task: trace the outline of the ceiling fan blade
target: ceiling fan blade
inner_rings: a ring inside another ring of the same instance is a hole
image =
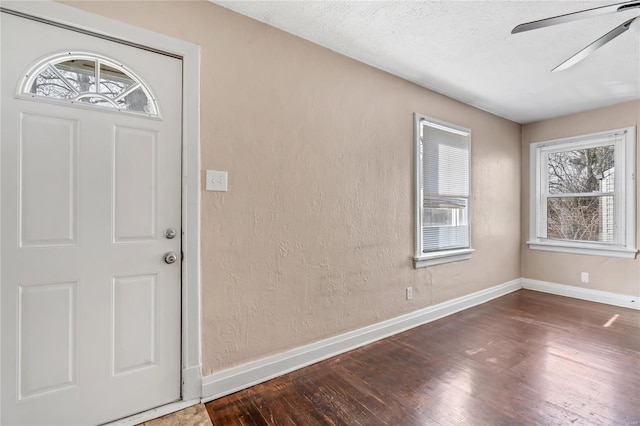
[[[628,2],[619,3],[611,5],[594,8],[549,18],[521,24],[515,27],[511,32],[513,34],[528,31],[545,27],[564,23],[591,17],[628,10],[635,8],[640,8],[640,1],[626,1]]]
[[[552,72],[561,71],[571,67],[584,59],[601,47],[608,43],[628,30],[632,22],[639,18],[635,17],[625,22],[587,46],[552,70]]]

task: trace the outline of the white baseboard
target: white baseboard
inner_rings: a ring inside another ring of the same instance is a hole
[[[633,309],[640,309],[640,298],[636,296],[631,296],[608,292],[554,283],[525,278],[521,278],[523,288],[537,291],[574,298]]]
[[[631,296],[524,278],[520,278],[515,280],[397,317],[301,347],[212,374],[202,378],[202,401],[207,402],[252,386],[368,344],[436,320],[502,296],[522,288],[563,296],[634,309],[640,309],[640,298]]]
[[[207,402],[255,385],[315,363],[410,329],[489,301],[522,288],[521,280],[517,279],[512,281],[432,306],[388,320],[301,347],[209,375],[202,379],[202,401]]]

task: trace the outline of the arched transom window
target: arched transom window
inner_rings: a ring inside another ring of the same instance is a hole
[[[87,106],[92,106],[159,117],[159,110],[156,100],[148,86],[131,70],[116,61],[99,55],[84,53],[67,53],[53,56],[39,62],[26,73],[23,83],[20,88],[21,94],[35,98],[55,100]]]

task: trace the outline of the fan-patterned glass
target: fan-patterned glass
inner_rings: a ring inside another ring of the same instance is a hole
[[[103,57],[86,54],[75,54],[67,53],[37,64],[27,73],[22,86],[22,94],[31,96],[35,98],[46,98],[88,106],[92,106],[114,110],[137,113],[155,117],[159,116],[157,103],[150,90],[131,70],[113,60]]]

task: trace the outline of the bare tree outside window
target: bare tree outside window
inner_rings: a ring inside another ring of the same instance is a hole
[[[529,249],[597,256],[634,259],[639,252],[636,243],[636,126],[531,143],[529,151],[531,155],[529,240],[527,242]]]
[[[597,146],[597,147],[548,153],[547,238],[582,241],[612,242],[614,238],[613,220],[614,166],[614,145]]]

